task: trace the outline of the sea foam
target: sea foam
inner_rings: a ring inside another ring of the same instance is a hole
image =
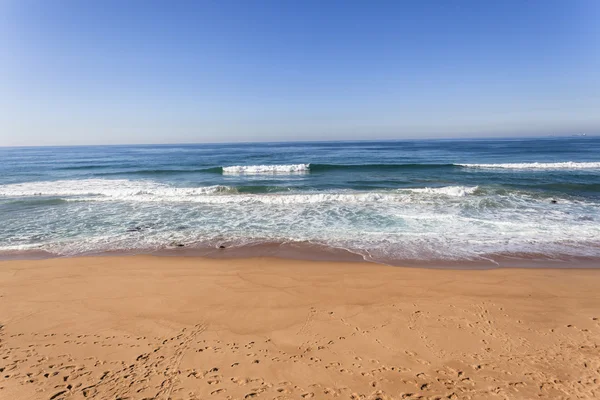
[[[508,169],[523,169],[542,170],[583,169],[600,169],[600,162],[572,162],[545,163],[536,162],[528,163],[509,163],[487,164],[455,164],[460,166],[472,168]]]
[[[285,165],[260,165],[238,166],[230,166],[222,168],[224,174],[274,174],[297,173],[308,173],[310,168],[309,164],[287,164]]]
[[[411,202],[432,197],[462,197],[474,194],[478,187],[453,186],[430,188],[414,188],[383,191],[356,192],[352,191],[287,193],[258,194],[240,193],[233,187],[218,185],[202,187],[176,187],[156,182],[144,180],[108,179],[84,179],[80,180],[47,181],[0,185],[0,196],[11,197],[30,197],[35,196],[58,197],[73,201],[120,201],[143,202],[187,202],[212,204],[235,203],[296,204],[326,203],[330,202],[347,203],[390,202]]]
[[[0,196],[15,197],[45,196],[52,197],[91,196],[103,196],[109,198],[125,199],[148,196],[152,196],[158,199],[201,195],[234,192],[235,189],[227,186],[217,185],[202,187],[175,187],[151,181],[119,179],[83,179],[77,180],[45,181],[0,185]]]
[[[415,193],[436,194],[457,197],[462,197],[473,194],[478,190],[478,186],[471,187],[461,186],[446,186],[448,187],[429,188],[399,189],[399,191],[409,191]]]
[[[559,197],[557,205],[533,192],[496,190],[485,186],[453,186],[370,191],[256,193],[237,193],[227,186],[184,188],[146,180],[84,179],[0,185],[0,194],[7,199],[37,196],[59,197],[66,200],[59,210],[43,207],[29,208],[23,213],[5,213],[4,218],[4,240],[0,244],[0,251],[38,250],[63,255],[85,254],[91,252],[139,249],[160,249],[172,243],[182,243],[186,246],[227,242],[227,246],[253,243],[306,242],[346,249],[374,260],[401,259],[472,259],[489,254],[504,253],[517,254],[600,255],[598,213],[598,203]]]

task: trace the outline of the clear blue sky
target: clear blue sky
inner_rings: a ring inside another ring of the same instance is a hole
[[[199,1],[71,1],[17,0],[0,2],[0,145],[35,145],[115,143],[169,143],[198,142],[495,136],[600,133],[600,0],[465,1],[455,0],[425,1],[284,1]]]

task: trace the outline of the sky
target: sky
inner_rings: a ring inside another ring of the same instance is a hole
[[[363,1],[343,0],[169,1],[5,0],[0,2],[0,146],[107,144],[386,139],[600,134],[600,0],[469,1],[465,0]]]

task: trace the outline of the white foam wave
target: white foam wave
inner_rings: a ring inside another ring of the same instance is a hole
[[[274,174],[297,173],[307,173],[309,170],[309,164],[290,164],[288,165],[260,165],[238,166],[231,166],[222,168],[224,174]]]
[[[262,194],[237,193],[236,188],[220,185],[192,188],[171,186],[151,181],[95,179],[81,180],[47,181],[0,185],[0,196],[13,197],[30,197],[35,196],[62,197],[69,201],[95,201],[166,202],[184,202],[214,204],[239,203],[288,204],[337,203],[371,203],[375,202],[408,203],[423,201],[441,196],[452,197],[463,197],[474,193],[478,187],[453,186],[434,188],[419,188],[380,192],[316,192],[294,193]]]
[[[254,203],[278,205],[293,204],[339,203],[363,203],[386,202],[411,202],[409,196],[397,194],[371,193],[344,194],[340,193],[312,193],[310,194],[247,194],[215,196],[205,195],[143,195],[137,194],[133,196],[122,197],[80,197],[71,199],[75,201],[103,201],[122,200],[140,202],[183,202],[207,204],[249,204]]]
[[[151,181],[92,179],[51,182],[35,182],[0,186],[0,196],[59,196],[75,201],[50,210],[46,207],[25,208],[20,212],[5,213],[0,229],[0,251],[41,250],[63,255],[86,254],[100,251],[165,248],[174,243],[185,244],[186,248],[198,243],[241,243],[310,242],[341,248],[379,260],[398,259],[467,259],[495,253],[534,254],[600,255],[599,204],[595,202],[561,200],[554,206],[547,199],[523,192],[497,192],[484,187],[454,186],[374,192],[301,192],[263,194],[231,193],[227,187],[179,188]]]
[[[152,197],[157,199],[164,198],[173,198],[236,192],[235,189],[227,186],[217,185],[205,187],[189,188],[178,188],[150,181],[132,181],[124,179],[115,180],[103,179],[86,179],[79,180],[45,181],[0,185],[0,196],[15,197],[48,196],[56,197],[87,196],[102,196],[108,198],[122,199]]]
[[[544,163],[537,162],[529,163],[510,163],[488,164],[456,164],[461,166],[473,168],[507,169],[522,169],[545,170],[574,169],[578,170],[583,169],[600,169],[600,162],[574,162],[568,161],[570,162]]]
[[[471,187],[459,186],[446,186],[448,187],[430,188],[402,189],[400,189],[416,193],[437,194],[455,197],[463,197],[469,195],[474,194],[478,187],[478,186]]]

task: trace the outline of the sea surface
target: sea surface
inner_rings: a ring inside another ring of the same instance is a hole
[[[542,139],[436,140],[236,144],[215,144],[0,148],[0,256],[5,258],[43,255],[62,256],[120,252],[132,253],[209,251],[213,254],[251,248],[257,256],[283,247],[295,249],[296,253],[319,252],[352,255],[359,259],[392,264],[463,262],[482,262],[500,266],[508,260],[600,261],[600,137],[571,137]]]

